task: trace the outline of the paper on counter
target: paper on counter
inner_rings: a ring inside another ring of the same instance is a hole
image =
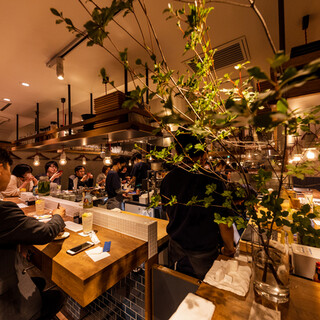
[[[71,221],[66,221],[65,224],[67,229],[68,229],[74,232],[78,232],[82,230],[83,230],[83,229],[82,225],[75,223]]]
[[[192,293],[188,293],[188,294],[185,298],[181,303],[175,313],[171,316],[169,320],[211,320],[215,310],[215,306],[212,302],[207,300]]]
[[[83,237],[87,237],[90,235],[88,234],[83,233],[85,232],[81,232],[77,234]]]
[[[103,248],[100,246],[86,251],[85,251],[88,256],[95,262],[96,262],[103,259],[111,255],[107,252],[103,252]]]
[[[251,308],[249,318],[248,320],[257,320],[255,319],[264,320],[281,320],[281,312],[279,311],[273,310],[266,307],[253,301],[253,304]]]
[[[235,264],[238,262],[235,260],[228,260],[226,261],[222,260],[218,261],[216,260],[213,265],[207,273],[203,281],[220,289],[230,291],[241,296],[245,296],[249,289],[251,273],[251,270],[249,266],[241,266],[241,265],[236,268]]]
[[[17,204],[19,208],[24,208],[29,207],[25,204],[23,203],[19,203]]]

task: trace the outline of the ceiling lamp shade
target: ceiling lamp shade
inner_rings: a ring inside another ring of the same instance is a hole
[[[56,67],[56,74],[58,79],[60,80],[64,80],[64,76],[63,63],[63,58],[59,57],[57,58]]]

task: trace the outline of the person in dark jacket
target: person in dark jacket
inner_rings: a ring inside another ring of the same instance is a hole
[[[233,227],[229,228],[224,224],[218,224],[214,222],[214,213],[218,213],[224,216],[231,214],[228,209],[222,207],[224,200],[221,194],[225,191],[225,187],[222,181],[204,171],[192,172],[188,168],[192,167],[193,163],[199,163],[203,166],[206,161],[206,153],[193,147],[199,143],[198,139],[190,134],[186,133],[177,136],[176,150],[178,154],[185,154],[185,150],[188,145],[188,151],[186,152],[190,158],[186,157],[183,163],[176,167],[166,175],[161,185],[160,192],[163,205],[169,219],[167,228],[167,232],[169,236],[169,266],[181,272],[202,280],[219,254],[219,250],[220,236],[225,244],[222,253],[229,256],[233,255],[235,251],[233,241]],[[213,204],[208,207],[197,205],[185,205],[196,196],[198,200],[202,200],[208,197],[206,186],[215,184],[215,191],[211,196],[215,198]],[[175,205],[168,205],[173,196],[177,199]]]
[[[15,319],[13,320],[49,319],[55,315],[62,306],[63,300],[61,293],[56,290],[49,290],[45,292],[41,292],[27,273],[23,272],[24,267],[18,249],[19,244],[45,244],[51,241],[64,229],[65,225],[62,218],[66,210],[62,208],[54,210],[52,219],[46,223],[41,222],[34,218],[26,216],[20,208],[15,203],[7,201],[0,201],[0,255],[1,259],[0,268],[0,320]],[[10,179],[10,165],[13,163],[7,151],[0,148],[0,191],[5,190]]]
[[[85,167],[80,165],[80,166],[75,167],[75,174],[70,176],[69,177],[68,186],[68,190],[78,189],[80,187],[92,187],[93,185],[93,175],[90,173],[86,173],[86,171]]]

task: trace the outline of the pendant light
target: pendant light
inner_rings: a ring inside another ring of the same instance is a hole
[[[40,164],[40,159],[38,154],[37,153],[34,157],[33,165],[35,166],[39,166]]]
[[[86,158],[84,155],[82,158],[82,165],[85,166],[87,162],[86,163]]]
[[[66,165],[67,161],[66,153],[63,151],[60,156],[59,164],[62,165]]]

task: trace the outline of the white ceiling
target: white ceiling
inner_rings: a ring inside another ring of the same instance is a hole
[[[0,119],[5,116],[11,120],[0,125],[0,140],[15,140],[15,116],[19,113],[20,127],[28,125],[33,128],[36,104],[40,102],[40,121],[42,126],[48,126],[51,121],[56,119],[56,108],[61,106],[60,97],[67,97],[67,84],[71,84],[72,109],[76,121],[82,113],[88,113],[90,109],[89,96],[91,92],[95,98],[105,93],[99,74],[100,67],[105,67],[111,79],[115,81],[116,86],[123,89],[123,68],[100,47],[87,47],[84,42],[65,57],[64,66],[65,80],[59,81],[56,77],[55,68],[46,68],[46,63],[63,48],[74,39],[74,35],[68,32],[62,24],[56,26],[54,17],[48,9],[54,7],[72,19],[75,25],[80,26],[88,19],[78,0],[12,0],[10,1],[0,1],[0,11],[2,15],[0,22],[0,39],[2,44],[0,66],[1,73],[0,86],[0,108],[4,105],[3,98],[11,98],[12,105],[0,114]],[[252,65],[260,65],[269,70],[265,59],[273,55],[257,17],[250,9],[218,3],[214,3],[215,8],[208,22],[210,27],[215,47],[241,36],[246,36]],[[286,43],[287,53],[294,46],[304,44],[304,33],[301,29],[302,16],[310,14],[308,42],[319,40],[320,30],[320,0],[285,0],[286,18]],[[166,21],[162,12],[167,6],[168,0],[145,0],[152,20],[168,61],[172,68],[182,70],[182,63],[189,56],[183,56],[183,42],[173,20]],[[275,43],[278,48],[278,31],[277,0],[257,0],[256,4],[263,14],[269,27]],[[112,37],[120,49],[129,48],[129,56],[132,61],[142,56],[141,50],[114,24],[110,30]],[[119,22],[124,23],[126,30],[135,33],[131,17],[124,21],[119,17]],[[21,82],[31,83],[29,88],[21,86]],[[241,3],[247,3],[247,0],[232,0]],[[99,0],[99,3],[111,2]],[[141,17],[140,21],[143,27],[144,23]]]

